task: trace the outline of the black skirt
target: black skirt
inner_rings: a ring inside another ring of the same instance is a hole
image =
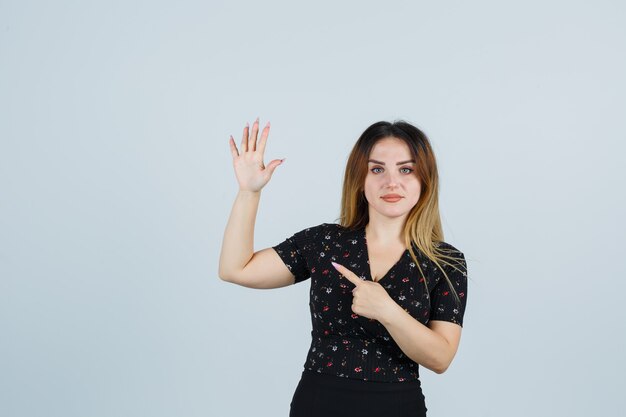
[[[419,380],[403,382],[379,382],[365,381],[331,375],[308,370],[304,370],[294,393],[291,405],[289,417],[382,417],[426,417],[426,408],[424,398]]]

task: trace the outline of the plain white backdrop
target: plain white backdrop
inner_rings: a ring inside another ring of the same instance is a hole
[[[277,290],[253,290],[222,282],[216,274],[222,235],[237,189],[227,141],[231,133],[239,140],[242,126],[258,116],[273,123],[266,154],[267,160],[286,157],[262,195],[255,236],[256,249],[274,245],[307,226],[337,221],[344,166],[350,149],[362,131],[374,121],[404,119],[422,128],[430,137],[440,165],[442,215],[446,240],[466,253],[470,278],[467,313],[459,354],[446,374],[421,373],[430,416],[566,416],[617,415],[626,405],[622,392],[624,376],[626,267],[623,262],[625,226],[626,5],[617,1],[530,1],[522,2],[324,1],[0,1],[0,416],[286,416],[310,344],[309,281]]]

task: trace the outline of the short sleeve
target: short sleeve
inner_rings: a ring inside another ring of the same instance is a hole
[[[295,283],[303,281],[309,278],[311,274],[310,266],[311,264],[311,257],[315,250],[316,243],[320,241],[319,236],[323,231],[322,230],[324,225],[319,225],[314,227],[308,228],[296,233],[279,244],[273,247],[286,266],[295,277]]]
[[[439,320],[452,322],[462,326],[466,306],[467,296],[467,267],[464,254],[457,250],[454,254],[455,260],[451,261],[454,267],[444,264],[443,267],[452,285],[454,292],[450,289],[450,285],[441,271],[438,271],[440,275],[440,279],[431,291],[430,295],[431,299],[431,305],[430,320]],[[454,293],[455,291],[458,296],[458,301]]]

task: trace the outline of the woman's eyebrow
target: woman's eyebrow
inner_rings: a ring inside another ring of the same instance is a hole
[[[405,160],[407,161],[402,161],[395,164],[397,165],[401,165],[407,163],[415,163],[415,160]],[[369,159],[368,162],[384,165],[386,164],[383,162],[371,159]]]

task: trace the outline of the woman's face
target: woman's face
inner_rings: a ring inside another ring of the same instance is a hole
[[[389,218],[406,217],[410,211],[415,205],[420,197],[421,185],[415,171],[415,162],[406,143],[399,139],[392,137],[387,137],[376,142],[368,158],[368,173],[365,179],[364,188],[365,196],[369,204],[370,219],[377,214]]]

